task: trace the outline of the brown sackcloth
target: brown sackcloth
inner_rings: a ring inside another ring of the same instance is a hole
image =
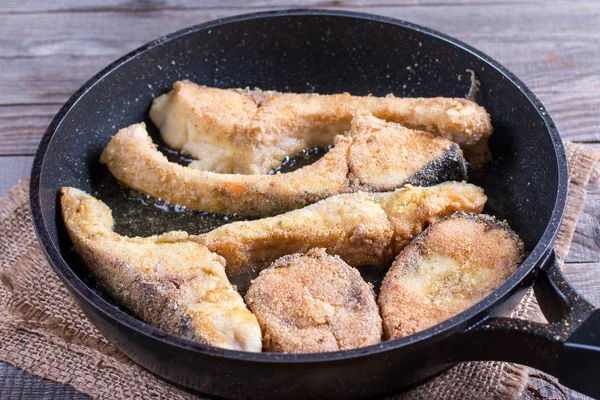
[[[28,181],[23,181],[14,187],[0,202],[0,320],[0,361],[8,362],[31,374],[71,385],[78,390],[95,398],[106,399],[125,398],[130,399],[141,398],[193,399],[197,398],[158,379],[139,367],[123,355],[105,339],[84,316],[47,263],[33,233],[29,211],[27,195]],[[394,399],[514,399],[524,390],[528,376],[526,367],[502,362],[471,362],[457,365],[438,377],[408,392],[396,395]],[[577,219],[583,207],[586,193],[585,186],[600,153],[575,144],[566,143],[570,172],[570,186],[567,212],[555,245],[561,260],[567,254]],[[535,300],[529,292],[513,315],[522,318],[538,318]]]

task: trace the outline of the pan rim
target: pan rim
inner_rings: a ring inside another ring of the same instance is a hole
[[[548,254],[561,222],[566,204],[568,175],[565,150],[557,128],[543,105],[526,85],[497,61],[461,41],[426,27],[393,18],[366,13],[340,10],[292,9],[250,13],[224,18],[188,27],[161,37],[142,46],[118,59],[97,73],[72,95],[55,116],[41,139],[31,170],[30,193],[30,206],[35,233],[51,266],[70,291],[96,313],[116,324],[125,326],[129,329],[174,347],[208,356],[223,358],[239,361],[273,363],[317,363],[332,362],[369,356],[385,351],[406,347],[432,337],[442,339],[484,318],[486,311],[513,293]],[[220,26],[251,20],[294,16],[324,16],[365,20],[407,28],[453,45],[479,59],[502,74],[529,100],[543,120],[555,150],[558,175],[558,190],[551,217],[542,236],[530,254],[513,275],[488,296],[468,309],[441,323],[413,335],[351,350],[307,354],[255,353],[217,348],[169,334],[117,309],[92,291],[74,272],[64,259],[50,236],[42,210],[40,195],[40,179],[44,164],[46,151],[54,134],[59,128],[65,116],[96,84],[113,71],[145,52],[179,37]]]

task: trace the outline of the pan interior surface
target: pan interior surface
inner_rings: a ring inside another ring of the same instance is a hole
[[[47,146],[39,178],[39,202],[50,241],[76,275],[99,295],[117,307],[95,284],[82,263],[74,253],[62,222],[57,200],[60,186],[73,186],[97,195],[118,209],[118,196],[109,193],[110,176],[106,167],[98,162],[100,154],[112,136],[121,128],[144,120],[152,128],[147,114],[152,100],[170,89],[173,82],[185,79],[201,84],[225,88],[236,87],[255,87],[286,92],[348,93],[359,95],[433,96],[464,97],[470,92],[472,70],[480,84],[475,100],[491,113],[494,132],[490,145],[494,160],[478,178],[489,198],[485,211],[506,220],[523,240],[528,251],[533,251],[551,222],[559,188],[558,162],[547,157],[556,155],[553,140],[536,104],[501,71],[469,51],[443,39],[411,27],[370,18],[353,18],[343,15],[290,13],[273,17],[242,18],[234,22],[201,26],[178,34],[149,47],[120,65],[91,86],[64,115]],[[164,211],[142,204],[144,199],[126,200],[128,210],[114,216],[122,221],[144,219]],[[195,233],[208,229],[200,221]],[[151,130],[154,140],[159,141],[158,132]]]

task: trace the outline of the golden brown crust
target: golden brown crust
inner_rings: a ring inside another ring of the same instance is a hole
[[[430,187],[417,187],[409,186],[389,193],[373,194],[363,192],[334,196],[304,208],[273,217],[250,221],[235,222],[192,238],[226,259],[227,274],[231,276],[254,276],[277,258],[287,254],[303,253],[314,247],[324,247],[328,253],[338,255],[351,266],[381,265],[392,261],[394,255],[429,224],[458,211],[481,212],[486,201],[482,188],[466,183],[448,182]]]
[[[346,184],[347,166],[345,161],[350,141],[345,138],[340,138],[333,149],[315,163],[290,173],[270,175],[256,175],[252,176],[231,174],[223,174],[197,170],[169,162],[165,156],[156,149],[147,133],[144,124],[135,124],[120,131],[110,142],[102,154],[100,161],[108,166],[112,174],[121,182],[135,189],[170,202],[197,210],[230,214],[239,213],[246,215],[270,215],[280,213],[312,203],[326,197],[342,192]]]
[[[211,252],[205,247],[190,241],[186,232],[171,232],[163,235],[144,238],[130,238],[121,236],[112,231],[113,222],[110,209],[102,202],[77,189],[65,187],[62,191],[61,204],[63,218],[75,249],[103,288],[113,297],[130,309],[143,320],[170,333],[218,347],[240,350],[261,351],[261,334],[257,321],[246,307],[241,297],[233,288],[225,275],[223,258]]]
[[[324,249],[312,249],[305,254],[296,254],[283,257],[274,262],[271,267],[261,272],[258,278],[254,280],[245,298],[248,305],[258,320],[263,334],[263,347],[265,351],[296,353],[307,353],[344,350],[380,343],[382,334],[381,320],[372,287],[364,281],[357,270],[349,266],[339,258],[327,254]]]
[[[434,137],[430,133],[408,129],[398,124],[384,121],[369,114],[359,112],[352,122],[351,128],[347,134],[353,139],[348,155],[348,168],[353,180],[353,187],[369,191],[388,191],[396,189],[408,182],[418,185],[428,185],[440,183],[446,180],[466,180],[467,176],[466,165],[461,151],[456,144],[440,137]],[[440,179],[441,174],[445,177],[451,175],[449,179]],[[453,160],[449,155],[455,156]]]
[[[291,211],[277,216],[250,221],[233,222],[201,235],[192,238],[226,259],[226,269],[229,276],[247,278],[242,280],[248,281],[278,258],[288,254],[303,253],[315,247],[322,247],[332,254],[336,254],[351,265],[373,265],[392,260],[392,255],[388,245],[392,238],[393,230],[384,211],[373,201],[370,195],[362,193],[334,196],[298,210]]]
[[[428,226],[459,211],[475,213],[480,213],[485,205],[487,198],[482,188],[471,184],[452,182],[446,182],[441,184],[425,188],[408,186],[391,193],[381,193],[373,194],[375,200],[381,205],[394,229],[394,233],[391,245],[392,254],[397,254]]]
[[[312,164],[290,173],[270,175],[250,175],[224,174],[197,170],[170,162],[156,149],[148,135],[143,124],[137,124],[121,130],[111,140],[102,154],[100,161],[108,166],[112,174],[120,181],[133,188],[176,204],[203,211],[259,216],[272,215],[299,208],[336,194],[359,190],[374,191],[394,190],[407,182],[429,185],[449,179],[461,180],[466,178],[465,162],[459,149],[451,142],[442,138],[437,138],[425,132],[414,131],[393,123],[387,123],[367,114],[361,113],[352,121],[352,128],[347,136],[336,136],[334,147],[324,157]]]
[[[523,243],[507,224],[498,222],[491,216],[458,213],[432,225],[420,235],[398,255],[383,281],[378,301],[384,323],[384,334],[387,339],[397,338],[412,334],[437,324],[463,311],[481,300],[504,282],[518,267],[524,257]]]
[[[352,96],[347,93],[330,95],[283,93],[257,90],[221,89],[202,86],[186,81],[175,82],[172,92],[156,98],[150,112],[151,119],[160,129],[166,144],[200,159],[193,164],[199,169],[224,173],[264,174],[280,164],[285,157],[296,154],[304,148],[333,144],[335,136],[349,130],[352,118],[360,111],[366,111],[381,119],[400,123],[410,128],[427,131],[458,143],[465,151],[473,153],[475,161],[486,161],[487,140],[492,132],[490,116],[483,108],[468,100],[457,98],[408,98],[361,96]]]

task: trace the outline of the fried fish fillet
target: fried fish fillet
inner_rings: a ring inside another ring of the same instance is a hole
[[[457,144],[441,137],[435,137],[427,132],[409,129],[399,124],[385,121],[360,111],[352,120],[350,130],[343,136],[349,136],[352,140],[347,157],[349,186],[353,189],[368,191],[392,191],[408,183],[419,186],[426,186],[453,180],[458,181],[467,180],[466,164],[462,152]]]
[[[117,179],[128,186],[148,194],[195,210],[255,216],[273,215],[299,208],[336,194],[360,190],[371,191],[386,191],[393,190],[407,183],[429,185],[449,180],[462,180],[466,178],[466,165],[461,150],[456,144],[425,132],[411,130],[394,123],[385,122],[362,112],[353,120],[351,130],[345,135],[337,135],[333,149],[315,163],[289,173],[269,175],[252,175],[222,174],[194,169],[169,162],[165,156],[156,149],[142,124],[136,124],[121,130],[111,140],[102,154],[100,159]]]
[[[481,212],[487,199],[482,189],[472,184],[453,182],[447,182],[435,186],[427,187],[408,186],[393,192],[372,194],[363,192],[334,196],[303,208],[272,217],[251,221],[233,222],[198,236],[190,237],[225,258],[227,274],[231,277],[255,277],[259,271],[267,267],[276,259],[287,254],[304,253],[312,248],[321,247],[338,256],[352,267],[389,264],[398,251],[430,224],[457,211]]]
[[[457,213],[430,226],[399,254],[383,281],[378,301],[383,319],[385,339],[391,339],[407,336],[437,324],[463,311],[481,300],[504,282],[517,269],[524,257],[524,247],[522,242],[506,223],[500,222],[489,216],[463,213]]]
[[[262,346],[260,328],[255,317],[246,307],[240,294],[232,287],[225,274],[223,258],[211,252],[205,247],[190,240],[185,232],[174,232],[146,238],[131,238],[121,236],[112,231],[113,220],[110,209],[102,202],[77,189],[66,187],[62,189],[61,203],[63,218],[75,249],[103,288],[113,297],[126,306],[141,319],[170,333],[221,348],[259,352]]]
[[[363,280],[359,272],[344,262],[339,257],[328,255],[324,249],[312,249],[305,254],[297,254],[285,256],[277,260],[254,280],[245,298],[248,305],[258,320],[263,334],[263,347],[265,351],[296,353],[309,353],[344,350],[380,343],[382,335],[382,323],[372,287]]]
[[[492,132],[490,117],[484,108],[468,100],[459,98],[409,98],[361,96],[352,96],[347,93],[331,95],[284,93],[257,90],[223,89],[201,86],[188,81],[175,82],[172,91],[155,99],[150,111],[150,118],[160,129],[165,142],[172,147],[198,159],[192,165],[197,169],[224,173],[265,174],[279,165],[284,158],[298,153],[305,148],[334,144],[334,137],[348,130],[353,117],[361,110],[368,111],[378,118],[399,123],[410,128],[428,131],[458,143],[468,155],[471,162],[482,163],[487,159],[487,141]]]

